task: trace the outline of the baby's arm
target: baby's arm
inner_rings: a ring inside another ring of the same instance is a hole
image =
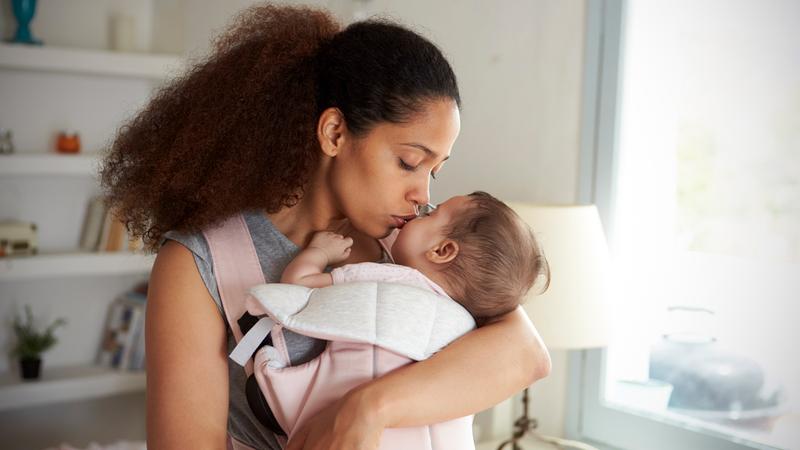
[[[326,266],[346,260],[350,253],[353,242],[352,238],[343,236],[332,232],[325,231],[316,233],[307,247],[303,250],[287,265],[282,275],[281,282],[301,285],[312,288],[329,286],[333,284],[332,275],[323,272]]]

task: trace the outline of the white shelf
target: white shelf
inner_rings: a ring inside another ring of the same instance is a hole
[[[100,252],[92,253],[44,254],[32,256],[27,256],[0,258],[0,281],[4,281],[65,276],[105,275],[112,275],[148,273],[152,266],[155,257],[151,255],[136,254],[129,252]]]
[[[17,374],[7,373],[0,376],[0,411],[60,402],[95,398],[131,392],[143,391],[146,386],[146,376],[144,372],[128,372],[94,366],[78,366],[53,368],[49,369],[44,365],[41,379],[30,381],[23,381]]]
[[[35,175],[52,175],[85,176],[96,175],[99,165],[99,155],[89,154],[77,154],[73,155],[52,153],[17,153],[10,155],[0,155],[0,175],[18,175],[22,176]]]
[[[96,75],[107,75],[151,79],[162,79],[179,72],[183,66],[182,58],[174,55],[135,53],[125,53],[100,50],[38,46],[2,43],[0,47],[0,67],[8,69],[29,70]]]

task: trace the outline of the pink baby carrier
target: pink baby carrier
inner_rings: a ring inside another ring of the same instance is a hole
[[[216,280],[226,317],[239,347],[251,347],[247,355],[232,358],[243,363],[248,377],[248,400],[256,416],[278,435],[283,448],[295,431],[322,409],[336,401],[353,388],[414,361],[409,357],[351,336],[336,336],[299,330],[281,323],[281,318],[268,314],[249,293],[251,288],[266,283],[245,221],[241,215],[235,215],[216,227],[204,232],[211,252]],[[379,447],[382,450],[475,450],[472,435],[472,415],[450,421],[428,426],[384,429]],[[300,365],[277,368],[268,363],[266,349],[279,353],[284,361],[290,361],[283,334],[283,327],[314,338],[329,340],[324,352],[310,361]],[[265,400],[276,421],[266,421],[253,404]],[[247,450],[251,449],[229,436],[229,448]],[[268,334],[271,340],[270,346],[263,346],[263,337]],[[255,401],[252,395],[256,387],[261,393]],[[249,358],[258,347],[254,358]],[[280,285],[289,288],[293,285]]]

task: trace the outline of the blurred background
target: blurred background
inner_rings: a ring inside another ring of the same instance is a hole
[[[605,336],[579,348],[552,341],[553,373],[531,387],[529,409],[541,433],[589,442],[599,448],[654,449],[800,448],[800,368],[796,356],[800,254],[800,2],[789,0],[675,1],[565,0],[441,1],[404,0],[310,0],[283,3],[325,7],[345,23],[378,15],[399,21],[433,40],[445,53],[457,74],[463,102],[461,132],[448,165],[432,185],[433,202],[480,189],[507,201],[541,205],[596,204],[610,251],[609,294],[588,301],[603,302]],[[99,204],[95,169],[118,127],[145,104],[152,92],[208,52],[212,40],[238,12],[257,2],[240,0],[85,0],[30,2],[2,0],[0,6],[0,188],[0,373],[0,449],[40,449],[67,444],[78,448],[127,441],[139,446],[145,438],[142,326],[146,277],[152,261]],[[67,321],[53,329],[57,342],[43,354],[39,377],[24,382],[13,319],[23,319],[26,304],[40,330],[62,317]],[[475,416],[475,436],[481,448],[494,448],[511,434],[515,418],[525,412],[518,396]],[[565,310],[547,320],[576,337],[581,331],[567,327],[582,311]],[[550,444],[529,439],[523,448],[555,448]]]

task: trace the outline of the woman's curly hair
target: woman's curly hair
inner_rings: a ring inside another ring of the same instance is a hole
[[[231,27],[216,40],[210,56],[191,67],[187,73],[157,91],[147,106],[119,129],[101,168],[101,181],[109,204],[134,236],[142,236],[148,249],[156,251],[166,231],[197,232],[237,212],[260,209],[270,213],[295,204],[303,196],[303,189],[317,167],[321,155],[316,135],[317,119],[327,107],[340,108],[350,130],[360,135],[380,121],[401,122],[415,112],[423,99],[446,97],[460,103],[455,77],[443,54],[430,42],[410,30],[388,22],[375,20],[355,23],[343,30],[327,11],[267,4],[252,7],[239,14]]]

